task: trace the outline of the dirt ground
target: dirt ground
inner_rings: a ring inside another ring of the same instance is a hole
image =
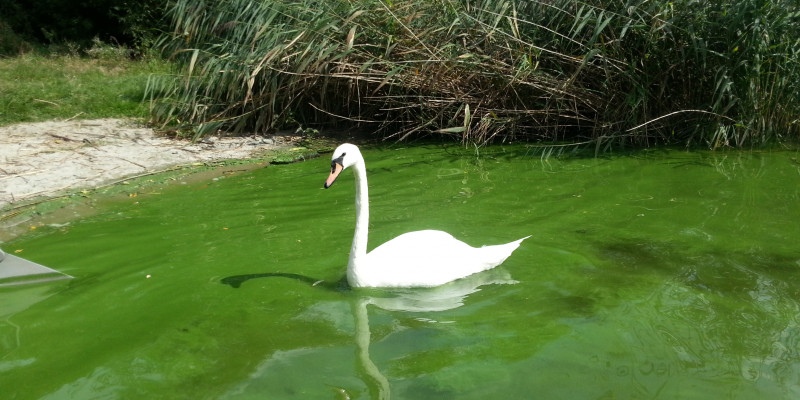
[[[246,159],[260,155],[268,151],[292,146],[296,138],[279,136],[273,137],[256,136],[232,138],[210,138],[198,143],[172,139],[157,135],[152,129],[138,125],[132,121],[121,119],[98,119],[92,120],[57,121],[13,125],[0,128],[0,209],[36,198],[56,196],[67,191],[90,189],[126,178],[166,169],[172,166],[232,159]]]

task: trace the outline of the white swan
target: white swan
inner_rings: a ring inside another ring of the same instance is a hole
[[[344,169],[353,167],[356,180],[356,225],[347,270],[347,280],[351,287],[428,287],[437,286],[482,271],[490,269],[502,263],[527,237],[505,244],[476,248],[456,239],[445,231],[425,230],[405,233],[381,245],[367,254],[367,247],[369,212],[369,202],[365,163],[358,147],[352,144],[342,144],[333,153],[331,164],[331,172],[324,185],[328,189]]]

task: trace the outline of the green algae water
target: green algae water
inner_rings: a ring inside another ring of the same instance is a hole
[[[711,153],[658,152],[607,158],[542,159],[521,147],[494,147],[475,152],[435,147],[365,150],[371,198],[370,248],[409,230],[441,229],[472,245],[497,244],[532,235],[501,267],[434,289],[350,290],[343,282],[354,221],[352,172],[346,171],[330,190],[321,189],[331,161],[322,158],[292,165],[272,166],[213,181],[182,185],[106,204],[97,215],[63,225],[44,226],[1,246],[8,251],[76,277],[68,281],[0,288],[0,392],[3,399],[607,399],[796,399],[800,394],[800,167],[797,152]]]

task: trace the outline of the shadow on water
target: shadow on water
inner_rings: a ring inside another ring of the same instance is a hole
[[[220,280],[221,283],[231,286],[233,288],[240,288],[242,284],[253,279],[270,278],[283,278],[292,279],[309,284],[309,285],[335,291],[341,291],[350,289],[347,285],[345,277],[336,282],[328,282],[323,280],[319,280],[305,275],[290,273],[258,273],[254,274],[245,274],[226,277]]]
[[[689,250],[676,244],[652,241],[634,241],[630,243],[610,242],[594,244],[604,259],[613,263],[616,274],[605,274],[606,285],[632,290],[626,283],[633,276],[651,276],[652,285],[647,295],[639,297],[635,305],[621,303],[634,318],[614,320],[618,326],[631,325],[631,330],[665,343],[660,355],[653,351],[656,361],[676,371],[705,372],[713,365],[731,375],[740,374],[743,379],[751,381],[765,380],[789,383],[796,370],[798,331],[798,309],[796,278],[800,260],[789,255],[749,250],[732,251],[712,246]],[[651,359],[641,359],[640,363],[650,365]],[[797,389],[795,385],[789,384],[788,388]]]

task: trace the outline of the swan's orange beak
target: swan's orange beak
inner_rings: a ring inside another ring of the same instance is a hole
[[[330,187],[335,181],[336,180],[343,169],[343,165],[337,162],[332,162],[331,167],[331,171],[329,176],[325,182],[324,187],[326,189]]]

